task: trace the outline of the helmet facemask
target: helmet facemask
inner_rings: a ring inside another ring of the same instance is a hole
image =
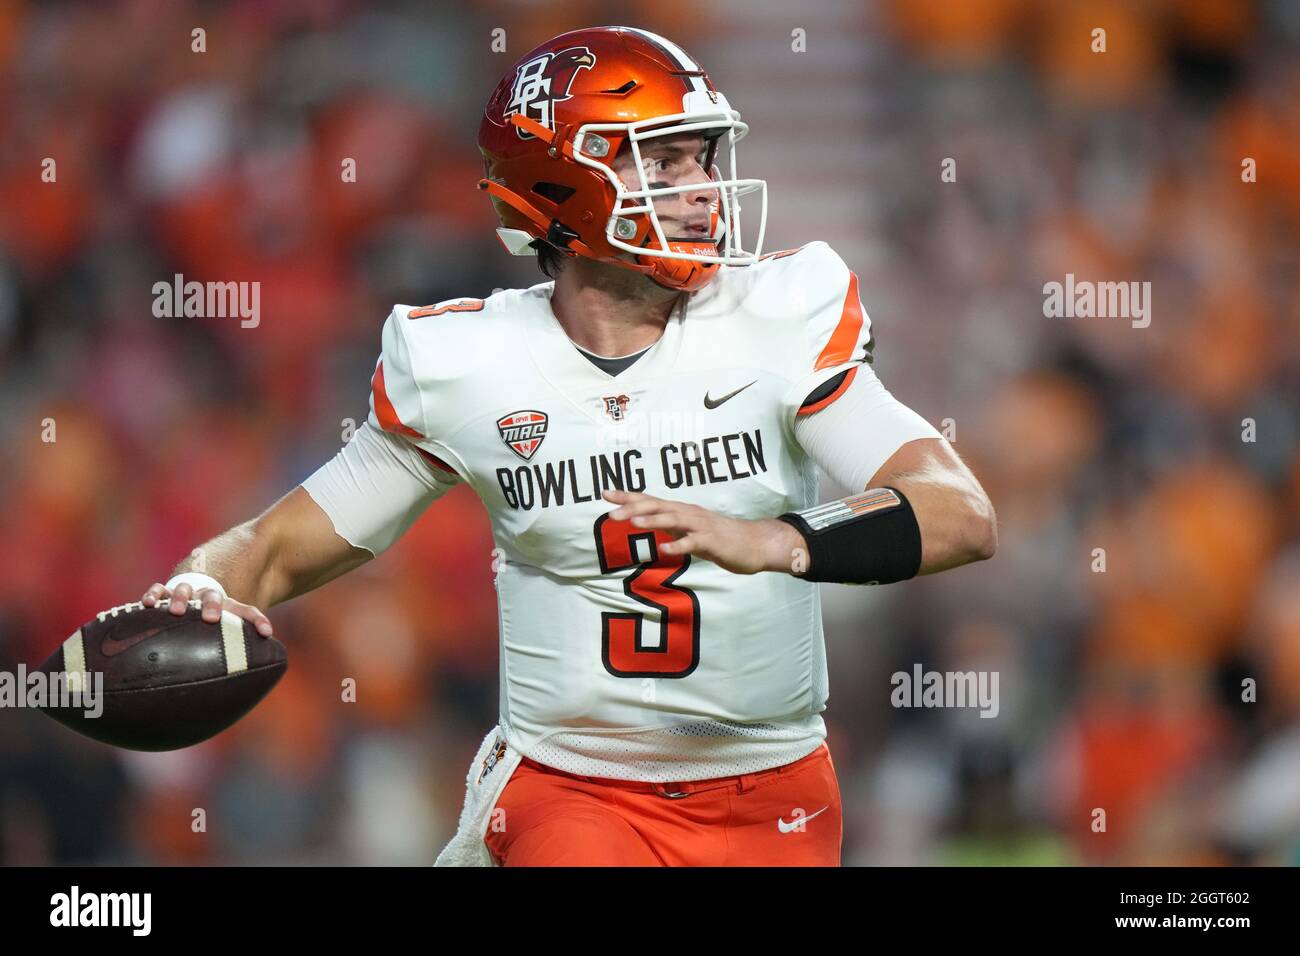
[[[699,287],[722,265],[749,266],[759,259],[766,225],[766,185],[763,180],[738,178],[736,163],[736,144],[749,129],[734,111],[725,109],[707,114],[695,111],[621,124],[585,124],[574,134],[573,160],[600,171],[615,189],[615,200],[605,228],[605,238],[611,247],[633,254],[639,263],[653,267],[650,275],[674,287]],[[646,176],[646,164],[641,145],[654,139],[689,132],[701,132],[709,146],[705,165],[711,180],[707,183],[652,187]],[[708,237],[669,236],[660,220],[655,201],[683,193],[696,193],[713,190]],[[760,204],[758,231],[752,250],[744,249],[740,197],[757,192]],[[630,151],[636,183],[630,189],[609,163],[616,143],[625,143]],[[730,177],[722,178],[716,160],[721,152],[730,166]],[[686,278],[697,273],[703,282]]]

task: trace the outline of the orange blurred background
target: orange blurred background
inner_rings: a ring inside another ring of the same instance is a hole
[[[825,238],[858,274],[877,337],[876,370],[894,393],[948,433],[984,483],[999,513],[1001,549],[992,562],[884,589],[823,588],[832,688],[827,720],[845,802],[845,863],[1300,863],[1300,7],[1232,0],[1037,0],[743,2],[375,4],[341,1],[0,3],[0,670],[38,663],[95,611],[134,599],[204,539],[261,511],[335,453],[364,413],[382,322],[393,302],[424,303],[544,281],[530,260],[508,258],[497,242],[474,141],[481,108],[501,72],[540,40],[579,26],[627,22],[666,34],[694,53],[753,129],[739,151],[742,174],[770,181],[769,251]],[[455,827],[467,761],[496,714],[496,615],[487,517],[471,492],[458,488],[377,561],[271,613],[293,662],[285,681],[246,720],[212,742],[177,754],[130,755],[79,738],[27,710],[0,711],[0,862],[429,863]],[[889,674],[924,667],[1000,673],[1001,715],[892,709]],[[261,282],[262,321],[154,318],[151,286],[173,277]],[[1043,285],[1065,278],[1152,282],[1152,322],[1043,316]],[[340,182],[341,158],[357,160],[357,183]],[[344,679],[357,680],[357,702],[340,701]],[[57,182],[41,182],[44,159],[57,160]],[[191,51],[193,29],[206,30],[206,53]]]

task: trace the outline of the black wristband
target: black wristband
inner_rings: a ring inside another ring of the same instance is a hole
[[[808,545],[809,567],[802,577],[809,581],[864,584],[892,583],[914,577],[920,569],[922,552],[919,526],[909,500],[896,488],[884,487],[869,490],[843,499],[799,511],[782,514],[778,518],[799,529]]]

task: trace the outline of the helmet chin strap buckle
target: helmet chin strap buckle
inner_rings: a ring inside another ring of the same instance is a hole
[[[565,226],[556,219],[552,219],[548,228],[545,241],[553,246],[562,249],[568,249],[571,242],[579,238],[579,234]]]

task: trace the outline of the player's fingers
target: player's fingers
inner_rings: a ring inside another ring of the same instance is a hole
[[[665,508],[651,514],[662,514],[671,515],[679,527],[690,530],[704,530],[712,528],[717,515],[709,510],[700,507],[679,502],[665,502]]]
[[[197,596],[201,602],[201,618],[208,623],[216,623],[220,621],[223,608],[223,599],[219,591],[211,587],[202,589]]]
[[[656,513],[636,516],[631,519],[631,523],[638,528],[687,531],[694,527],[689,515],[674,511],[663,511]]]
[[[701,543],[700,536],[695,534],[687,534],[670,542],[665,542],[658,545],[660,553],[684,555],[697,553]]]
[[[145,606],[150,607],[154,606],[163,599],[169,596],[168,590],[164,584],[160,583],[154,583],[142,596],[141,601]]]
[[[688,507],[680,503],[650,496],[640,496],[638,501],[627,503],[610,513],[612,518],[616,520],[626,520],[637,516],[665,512],[673,512],[680,511]]]
[[[169,606],[170,612],[176,615],[182,615],[186,612],[188,605],[193,593],[192,586],[186,582],[182,582],[173,589]]]
[[[268,617],[256,607],[239,602],[232,599],[226,599],[225,604],[226,608],[237,614],[242,618],[254,624],[255,628],[261,636],[266,637],[273,636],[273,628]]]
[[[675,504],[666,500],[642,493],[609,491],[605,493],[605,498],[621,506],[610,513],[611,517],[615,520],[623,520],[639,513],[644,513]]]
[[[636,504],[647,501],[657,501],[662,500],[646,493],[626,491],[615,489],[609,489],[602,493],[603,498],[612,503],[620,505],[627,505]]]

